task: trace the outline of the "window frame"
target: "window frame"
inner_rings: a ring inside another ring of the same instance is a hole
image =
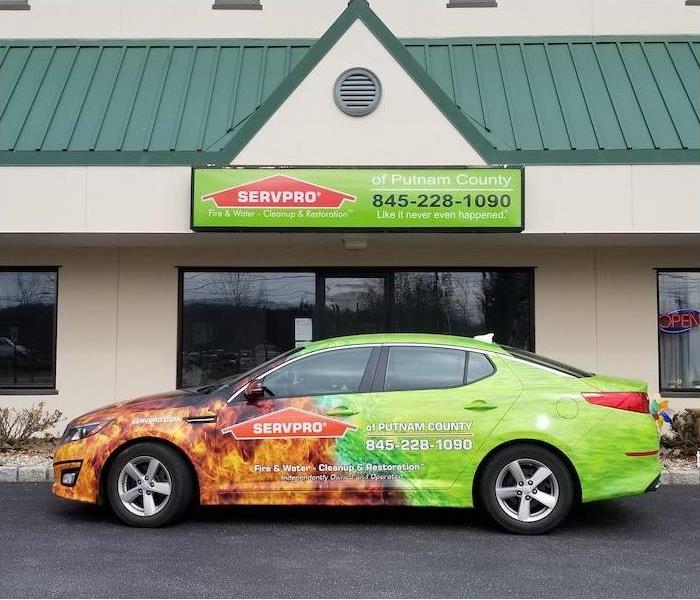
[[[670,398],[696,398],[700,397],[700,389],[686,388],[666,388],[662,386],[661,334],[658,327],[658,317],[660,313],[661,300],[660,281],[660,275],[666,273],[696,273],[700,274],[700,267],[683,267],[657,268],[654,269],[656,276],[656,328],[657,350],[657,378],[659,393]]]
[[[420,265],[398,266],[393,265],[379,266],[340,266],[334,267],[313,265],[305,266],[222,266],[176,265],[178,273],[178,293],[175,387],[182,390],[182,359],[184,292],[184,278],[186,273],[303,273],[314,274],[316,290],[313,312],[313,340],[321,340],[323,312],[325,305],[325,278],[330,277],[361,277],[384,276],[387,307],[386,325],[388,333],[395,332],[396,322],[396,312],[393,303],[395,284],[395,275],[399,273],[439,273],[443,272],[464,273],[482,273],[486,272],[501,273],[521,273],[526,275],[528,279],[529,326],[528,331],[529,344],[528,351],[536,352],[535,295],[535,266],[456,266],[444,265],[430,266]]]
[[[497,0],[447,0],[446,8],[497,8]]]
[[[60,281],[59,273],[60,265],[44,266],[38,266],[34,265],[30,266],[21,265],[17,266],[0,265],[0,273],[13,272],[24,272],[29,273],[34,272],[55,274],[55,294],[53,306],[53,330],[51,333],[52,339],[51,343],[52,363],[51,379],[50,383],[40,386],[27,386],[13,387],[0,385],[0,396],[5,395],[54,395],[58,393],[56,388],[57,376],[57,342],[58,320],[59,286]]]
[[[490,357],[488,352],[463,346],[444,344],[435,344],[415,342],[395,342],[383,344],[377,367],[375,371],[372,383],[372,393],[394,393],[420,391],[431,391],[452,390],[467,387],[494,376],[498,370],[494,362]],[[449,386],[437,388],[414,388],[402,390],[385,390],[386,368],[387,370],[389,352],[392,347],[404,347],[435,348],[462,351],[466,353],[465,363],[465,367],[461,384],[454,386]],[[492,366],[492,370],[489,374],[472,381],[467,381],[469,360],[471,354],[482,354]]]
[[[262,10],[263,8],[261,0],[214,0],[212,6],[212,10]]]

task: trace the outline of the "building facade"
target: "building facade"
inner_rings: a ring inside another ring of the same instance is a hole
[[[681,0],[500,0],[493,2],[418,0],[263,0],[259,2],[173,0],[94,2],[86,0],[0,2],[0,405],[22,407],[42,400],[71,417],[100,405],[166,389],[195,386],[248,369],[257,362],[310,339],[361,332],[426,331],[471,335],[493,332],[498,342],[536,351],[596,372],[646,379],[652,396],[671,398],[674,407],[700,407],[700,7]],[[273,193],[266,175],[296,181],[299,193],[343,192],[355,210],[367,202],[369,219],[339,226],[337,205],[295,230]],[[233,189],[254,182],[236,202],[264,199],[270,205],[240,206],[220,232],[197,226],[196,206],[204,200],[192,181],[216,166]],[[504,201],[487,180],[515,169],[522,179],[500,189],[519,196],[515,226],[473,225],[467,215]],[[454,212],[450,225],[435,221],[467,197],[457,173],[476,176],[472,208]],[[347,188],[361,174],[378,178],[366,197]],[[413,221],[394,227],[386,215],[406,207]],[[440,205],[424,223],[420,194]],[[361,68],[359,84],[340,76]]]

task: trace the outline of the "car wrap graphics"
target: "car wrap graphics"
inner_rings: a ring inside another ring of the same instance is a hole
[[[332,435],[327,435],[319,428],[292,436],[276,425],[284,423],[323,423],[327,418],[324,413],[336,406],[350,404],[352,396],[328,395],[314,398],[302,397],[286,400],[271,399],[253,404],[234,403],[223,411],[228,417],[219,423],[221,435],[217,439],[217,453],[222,459],[218,476],[221,483],[219,502],[232,503],[283,504],[398,504],[446,506],[468,506],[471,498],[463,489],[453,488],[438,474],[448,465],[467,465],[471,457],[472,441],[471,422],[396,421],[391,423],[365,419],[357,415],[342,419],[332,419],[334,425],[341,424]],[[445,440],[458,440],[459,448],[446,449]],[[252,433],[256,424],[267,424],[267,429],[258,428],[258,434]],[[311,415],[310,420],[299,420],[298,415]],[[295,420],[283,419],[289,413],[296,415]],[[242,439],[236,439],[236,432],[244,431]]]
[[[197,393],[174,392],[168,394],[151,396],[108,406],[78,418],[71,422],[69,426],[80,425],[90,422],[106,422],[105,426],[96,433],[79,440],[61,444],[54,455],[54,493],[67,498],[88,502],[98,502],[101,498],[102,474],[119,450],[136,441],[158,439],[178,448],[188,459],[201,480],[207,483],[211,478],[209,471],[209,459],[215,444],[215,425],[192,425],[186,420],[194,415],[215,415],[225,404],[226,398],[218,396],[210,398],[205,402]],[[74,486],[69,487],[60,485],[60,474],[67,465],[76,461],[80,463],[79,475]],[[212,484],[203,486],[205,492]]]
[[[536,367],[493,357],[501,379],[490,378],[462,388],[369,394],[336,394],[312,397],[280,398],[246,401],[241,393],[229,402],[233,389],[210,393],[176,392],[105,407],[74,420],[71,426],[106,421],[105,427],[83,439],[62,444],[56,451],[54,492],[63,497],[90,502],[100,501],[104,470],[123,447],[137,441],[158,439],[178,449],[193,466],[201,504],[402,504],[422,506],[471,506],[476,471],[492,451],[516,440],[538,441],[558,450],[569,462],[580,483],[583,501],[642,493],[659,472],[658,455],[633,456],[658,449],[658,437],[652,416],[589,404],[581,395],[581,391],[646,389],[640,382],[599,376],[581,379],[559,376]],[[60,485],[61,472],[80,463],[80,473],[74,486]],[[496,409],[474,411],[465,394],[492,402]],[[322,424],[333,423],[332,436]],[[248,381],[241,381],[235,388],[240,391]],[[508,373],[516,376],[516,388]],[[340,407],[349,409],[339,417]]]

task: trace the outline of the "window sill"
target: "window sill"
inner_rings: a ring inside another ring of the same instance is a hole
[[[0,388],[0,396],[5,395],[56,395],[60,392],[56,389],[40,388]]]
[[[681,391],[661,391],[660,395],[663,399],[664,397],[671,398],[695,398],[700,399],[700,389],[695,390]]]

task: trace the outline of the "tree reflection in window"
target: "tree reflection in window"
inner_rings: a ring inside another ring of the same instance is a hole
[[[4,267],[0,272],[0,388],[53,388],[55,384],[55,333],[57,278],[57,273],[55,269],[49,271],[9,269]]]

